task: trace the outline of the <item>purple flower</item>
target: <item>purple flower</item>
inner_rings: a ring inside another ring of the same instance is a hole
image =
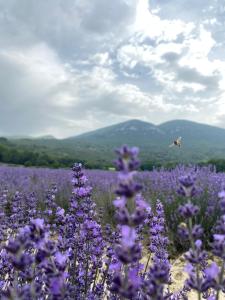
[[[196,215],[198,214],[199,210],[198,206],[193,205],[191,202],[189,202],[183,205],[178,208],[178,212],[182,217],[186,219],[191,218]]]
[[[190,175],[186,175],[188,176],[183,176],[179,178],[179,181],[181,185],[177,192],[181,195],[189,198],[194,196],[198,193],[197,192],[195,185],[196,178]]]
[[[122,225],[124,226],[121,226],[121,242],[124,247],[128,247],[128,248],[132,247],[135,243],[136,238],[136,234],[135,229],[126,225]]]
[[[59,252],[58,251],[55,255],[55,262],[61,267],[65,268],[68,257],[68,255],[63,254]]]
[[[54,278],[50,279],[50,290],[52,295],[55,296],[61,296],[61,292],[63,285],[63,279],[60,277],[52,277]]]
[[[74,188],[73,192],[76,196],[81,198],[85,197],[89,197],[91,193],[91,187],[77,187],[79,188]]]
[[[33,220],[32,219],[31,224],[35,226],[36,230],[42,230],[44,226],[44,221],[45,220],[41,219],[38,218]]]
[[[225,259],[225,235],[223,234],[215,234],[213,235],[213,239],[212,250],[213,254],[221,258]]]
[[[124,197],[118,197],[117,199],[113,201],[114,206],[118,208],[124,208],[126,204],[126,198]]]
[[[219,268],[218,266],[214,261],[211,265],[204,270],[205,276],[208,277],[206,278],[210,280],[214,279],[217,279],[219,272]]]
[[[56,215],[61,217],[64,216],[65,212],[66,211],[62,208],[59,208],[58,206],[56,213]]]
[[[125,146],[118,150],[117,149],[118,159],[115,163],[116,167],[120,172],[118,176],[119,184],[116,194],[120,197],[114,201],[114,205],[117,209],[116,214],[116,219],[121,226],[120,227],[121,236],[120,240],[120,244],[116,246],[115,252],[116,250],[117,257],[122,264],[126,265],[125,270],[125,274],[121,274],[120,272],[114,272],[111,287],[111,291],[123,297],[130,299],[137,296],[140,278],[138,273],[132,268],[132,264],[136,265],[141,257],[141,247],[137,240],[136,226],[143,222],[147,215],[146,206],[144,200],[138,193],[142,187],[134,181],[135,171],[139,166],[139,162],[137,158],[138,152],[138,148],[130,148]]]
[[[218,197],[223,199],[224,197],[225,199],[225,190],[222,191],[218,193]]]

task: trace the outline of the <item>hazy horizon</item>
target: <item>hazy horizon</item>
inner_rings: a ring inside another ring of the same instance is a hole
[[[35,136],[52,135],[58,138],[72,136],[132,119],[138,119],[156,124],[176,119],[183,119],[225,128],[225,6],[221,0],[202,0],[198,1],[188,0],[156,0],[117,0],[113,1],[97,0],[90,1],[86,0],[47,0],[43,1],[29,0],[0,0],[0,136]]]

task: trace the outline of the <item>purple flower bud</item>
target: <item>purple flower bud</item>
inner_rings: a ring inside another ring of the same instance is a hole
[[[61,217],[64,216],[65,212],[66,211],[62,208],[59,208],[58,206],[56,213],[56,215]]]
[[[117,199],[113,201],[114,206],[117,208],[124,208],[127,202],[125,197],[121,197],[121,198],[118,197]]]
[[[136,236],[136,234],[135,229],[130,227],[126,225],[123,225],[121,228],[121,233],[122,239],[121,237],[121,242],[124,247],[128,247],[128,248],[133,246],[135,242]]]
[[[196,248],[200,250],[202,246],[202,241],[198,239],[198,240],[195,241],[195,246],[198,247]]]
[[[66,255],[61,254],[63,253],[57,252],[55,255],[55,260],[57,264],[61,266],[65,266],[66,264],[66,263],[68,256]]]
[[[199,210],[198,206],[193,205],[191,202],[189,202],[183,205],[178,208],[178,212],[182,217],[186,219],[191,218],[196,215],[198,214]]]
[[[214,234],[213,237],[214,239],[212,245],[212,251],[214,255],[218,255],[217,256],[222,258],[225,259],[225,235],[223,234]]]
[[[73,193],[76,196],[82,198],[89,197],[91,194],[91,189],[92,191],[91,187],[77,187],[79,188],[74,188]]]
[[[13,254],[19,253],[17,252],[20,250],[21,244],[20,245],[19,241],[10,239],[8,242],[8,243],[5,247],[7,251]]]
[[[217,278],[219,273],[219,269],[218,265],[214,262],[207,268],[206,268],[204,272],[206,277],[210,280],[215,279]]]
[[[202,237],[203,233],[203,230],[201,226],[199,225],[194,225],[192,231],[192,235],[194,239],[198,239]]]
[[[178,227],[178,233],[179,237],[183,240],[188,240],[189,236],[189,233],[187,227],[183,225],[187,225],[185,223],[184,224],[180,224]]]
[[[36,229],[37,230],[42,230],[44,226],[44,220],[42,219],[37,218],[37,219],[32,220],[31,223]]]
[[[194,197],[197,193],[197,191],[194,185],[195,183],[196,178],[190,175],[186,175],[188,176],[183,176],[179,178],[179,181],[181,185],[177,192],[181,195],[187,197]]]
[[[124,208],[120,208],[117,212],[116,210],[115,217],[116,220],[119,224],[124,225],[128,225],[130,222],[130,215],[127,208],[126,207]]]

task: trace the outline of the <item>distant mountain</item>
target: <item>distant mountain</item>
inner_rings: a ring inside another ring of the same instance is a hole
[[[7,139],[12,140],[29,139],[33,139],[32,138],[31,136],[21,135],[16,135],[14,136],[6,136]]]
[[[41,136],[34,138],[37,139],[41,139],[48,140],[57,139],[52,135],[43,135],[45,136]]]
[[[52,135],[46,135],[35,137],[23,135],[20,136],[20,135],[16,136],[7,136],[5,137],[9,140],[36,140],[40,139],[40,140],[44,139],[42,140],[46,140],[57,139]]]
[[[58,140],[53,137],[48,138],[44,137],[36,139],[24,139],[13,141],[19,144],[29,148],[29,147],[42,149],[62,155],[67,155],[76,159],[82,160],[89,163],[105,166],[110,165],[114,157],[114,149],[124,144],[132,146],[134,145],[139,147],[142,161],[145,162],[151,161],[158,162],[179,162],[183,163],[204,161],[213,158],[225,158],[225,129],[189,121],[183,120],[176,120],[167,122],[157,126],[151,123],[138,120],[131,120],[125,122],[110,126],[69,138]],[[182,138],[182,148],[170,148],[168,147],[170,143],[180,135]]]
[[[64,143],[73,144],[78,142],[96,145],[100,145],[118,146],[125,143],[132,145],[138,144],[140,146],[147,145],[151,147],[155,144],[161,143],[165,134],[161,129],[153,124],[137,120],[132,120],[103,128],[77,136],[68,138],[63,140]],[[149,138],[151,140],[151,144],[150,142]]]
[[[74,149],[74,151],[83,157],[91,155],[93,159],[109,162],[113,157],[113,153],[115,148],[123,144],[134,145],[140,148],[142,160],[147,161],[151,160],[159,162],[166,161],[189,162],[196,162],[209,159],[213,157],[221,158],[225,158],[225,129],[215,127],[185,120],[176,120],[164,123],[158,126],[151,123],[135,120],[132,120],[100,129],[77,136],[65,139],[62,142],[65,147],[69,149]],[[183,145],[180,149],[175,147],[170,149],[168,146],[173,140],[181,135]]]
[[[138,120],[131,120],[125,122],[110,126],[96,130],[91,132],[85,133],[75,137],[76,138],[80,137],[84,138],[85,137],[89,138],[95,136],[101,137],[105,137],[105,135],[110,135],[110,137],[114,137],[118,138],[119,136],[120,135],[125,136],[129,136],[141,131],[143,135],[147,135],[150,133],[154,135],[155,137],[159,133],[161,133],[161,130],[156,126],[154,124]],[[74,139],[72,138],[74,137],[70,138],[68,139]]]
[[[206,145],[212,147],[220,146],[224,147],[225,143],[225,138],[224,140],[225,133],[225,129],[220,128],[204,124],[202,124],[185,120],[173,120],[175,121],[170,121],[162,124],[158,126],[164,132],[171,137],[178,136],[182,136],[188,145],[194,145],[199,146],[199,144]]]

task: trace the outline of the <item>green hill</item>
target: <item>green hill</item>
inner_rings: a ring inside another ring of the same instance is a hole
[[[206,161],[213,158],[220,159],[225,159],[225,129],[189,121],[183,120],[176,120],[164,123],[157,126],[151,123],[135,120],[125,122],[103,128],[76,136],[60,140],[50,136],[36,139],[29,138],[21,139],[14,139],[9,141],[14,145],[30,151],[35,151],[45,153],[56,158],[60,158],[85,161],[89,166],[96,167],[106,167],[111,166],[114,155],[114,150],[123,144],[139,146],[141,153],[141,158],[144,164],[148,164],[153,163],[157,164],[172,163],[194,163],[202,161]],[[182,148],[175,147],[169,148],[169,144],[180,135],[182,138]]]

